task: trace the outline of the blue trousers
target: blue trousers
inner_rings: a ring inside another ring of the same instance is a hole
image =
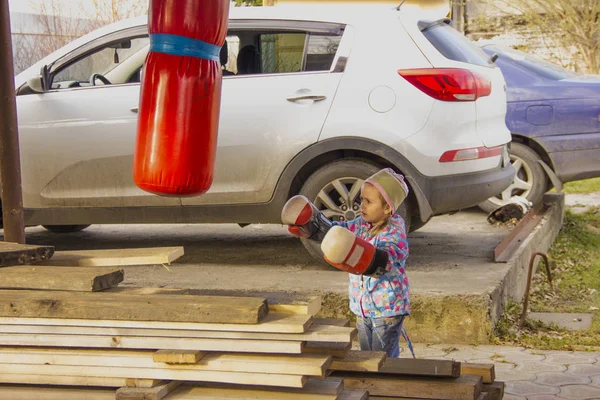
[[[400,355],[399,339],[402,333],[402,329],[404,316],[395,316],[397,317],[379,318],[365,318],[357,317],[356,327],[357,327],[360,346],[361,350],[374,351],[385,351],[388,357],[396,358]]]

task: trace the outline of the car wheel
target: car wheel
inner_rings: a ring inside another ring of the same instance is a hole
[[[510,150],[511,163],[515,169],[515,177],[511,185],[500,194],[483,202],[478,205],[481,209],[489,213],[502,206],[508,203],[512,196],[522,196],[534,204],[538,204],[542,199],[547,187],[547,178],[542,166],[537,162],[541,159],[537,153],[525,145],[518,143],[512,143]]]
[[[365,179],[378,172],[380,168],[372,164],[358,160],[342,160],[333,162],[322,167],[310,175],[299,192],[312,201],[324,214],[328,218],[335,221],[348,221],[360,216],[360,190]],[[309,253],[322,263],[326,265],[319,243],[306,239],[301,239],[302,243]],[[408,208],[404,202],[397,211],[405,219],[407,232],[410,226],[410,217],[408,213]]]
[[[87,224],[89,225],[42,225],[44,228],[51,232],[56,233],[72,233],[81,231],[89,227],[91,225]]]

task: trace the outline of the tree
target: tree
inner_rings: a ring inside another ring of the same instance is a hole
[[[548,51],[558,57],[556,48],[569,52],[579,61],[575,66],[579,71],[595,74],[600,73],[600,0],[477,0],[487,6],[502,10],[505,14],[520,15],[527,27],[537,32]]]
[[[242,6],[262,6],[263,4],[263,0],[235,0],[235,6],[239,7]]]

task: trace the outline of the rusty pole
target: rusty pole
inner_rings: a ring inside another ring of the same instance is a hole
[[[24,223],[20,163],[20,155],[17,122],[12,48],[10,22],[8,0],[0,0],[0,71],[4,71],[0,75],[0,181],[4,235],[4,241],[25,244]]]

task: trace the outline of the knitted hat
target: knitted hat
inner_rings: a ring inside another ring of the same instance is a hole
[[[365,180],[365,182],[373,185],[380,193],[392,210],[392,214],[394,213],[408,195],[409,191],[407,184],[406,184],[402,175],[397,173],[390,168],[386,168],[381,170]]]

